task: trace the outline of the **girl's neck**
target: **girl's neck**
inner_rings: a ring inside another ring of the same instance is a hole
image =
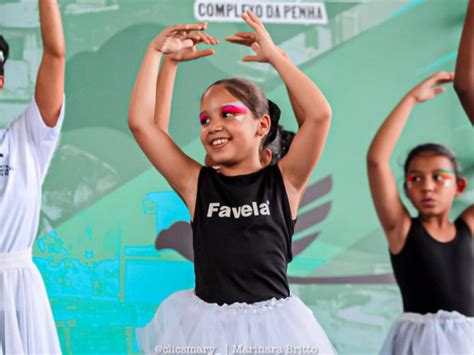
[[[450,210],[446,211],[436,215],[431,215],[427,216],[420,213],[419,216],[419,220],[425,225],[433,227],[433,228],[442,229],[449,227],[453,224],[452,223],[449,218],[450,214]]]
[[[258,161],[243,162],[233,165],[221,165],[220,172],[222,175],[229,176],[233,176],[246,175],[257,172],[263,168],[261,162],[257,160]]]

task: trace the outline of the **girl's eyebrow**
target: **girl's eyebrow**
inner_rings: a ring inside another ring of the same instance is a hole
[[[244,104],[240,102],[231,102],[233,103],[228,103],[224,104],[220,107],[220,111],[221,110],[227,107],[234,107],[236,108],[248,110],[247,106]],[[208,114],[207,111],[203,110],[205,111],[200,112],[199,115],[206,115]]]
[[[451,169],[436,169],[431,172],[432,173],[440,173],[451,174],[455,174],[455,171]],[[422,171],[413,169],[407,172],[407,174],[419,173],[423,173]]]
[[[230,106],[235,107],[246,109],[248,109],[247,106],[240,102],[235,102],[231,103],[227,103],[222,105],[221,108]]]
[[[437,172],[449,174],[455,174],[455,171],[451,169],[437,169],[433,171],[436,172]]]

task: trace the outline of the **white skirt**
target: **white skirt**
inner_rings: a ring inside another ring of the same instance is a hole
[[[60,354],[61,352],[56,329],[46,291],[40,274],[32,260],[31,249],[26,251],[0,254],[0,354]]]
[[[293,295],[287,298],[278,300],[274,299],[251,304],[241,303],[220,306],[216,304],[207,303],[196,296],[193,290],[184,290],[173,294],[163,301],[151,322],[143,328],[137,328],[137,339],[141,350],[148,354],[174,353],[211,354],[292,354],[335,354],[327,336],[315,318],[311,310],[297,297]]]
[[[382,348],[381,354],[386,355],[415,355],[420,354],[441,355],[474,354],[474,318],[465,316],[457,312],[449,312],[440,310],[435,314],[429,313],[424,315],[415,313],[405,313],[400,316],[392,327]]]

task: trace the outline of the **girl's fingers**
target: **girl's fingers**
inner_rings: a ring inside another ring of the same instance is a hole
[[[255,38],[256,36],[255,32],[236,32],[234,36],[238,37],[249,38]]]
[[[248,15],[255,24],[259,26],[263,27],[263,25],[260,19],[250,10],[248,10],[247,13]]]
[[[262,62],[262,61],[261,57],[253,55],[247,55],[243,57],[243,61],[246,62]]]
[[[260,48],[260,46],[257,42],[253,42],[255,43],[252,43],[251,48],[256,52],[258,52]]]
[[[434,91],[435,95],[438,95],[446,91],[446,88],[444,87],[438,87],[440,88],[435,88]]]
[[[170,32],[185,31],[185,32],[194,31],[199,31],[204,30],[208,27],[206,22],[200,22],[202,23],[186,24],[179,24],[169,27]]]
[[[448,77],[450,78],[438,78],[433,82],[431,84],[433,87],[436,86],[442,85],[450,83],[454,81],[454,78]]]
[[[199,58],[202,57],[209,56],[215,54],[215,51],[212,49],[204,49],[206,50],[197,51],[194,53],[193,54],[193,59]]]
[[[198,37],[199,38],[199,42],[203,42],[207,44],[211,44],[211,41],[208,36],[207,37],[204,33],[200,32],[202,33],[197,33],[195,31],[195,35],[196,33]]]
[[[452,72],[439,72],[435,74],[429,79],[436,81],[434,82],[439,82],[443,81],[445,82],[449,82],[454,80],[454,73]]]
[[[229,42],[242,45],[249,46],[251,45],[253,41],[249,41],[249,40],[236,37],[225,37],[225,41],[226,40]]]
[[[201,37],[199,33],[193,32],[195,33],[190,33],[183,39],[191,39],[196,45],[196,43],[200,43],[202,40],[202,35]]]
[[[214,45],[218,43],[218,40],[217,40],[213,37],[209,35],[204,32],[192,32],[183,37],[185,38],[192,39],[196,45],[197,44],[203,42],[207,44]]]
[[[247,24],[255,30],[259,29],[258,28],[258,25],[252,20],[251,19],[247,13],[243,13],[241,16]]]
[[[426,87],[433,88],[437,86],[449,83],[453,81],[454,79],[454,73],[446,72],[438,72],[430,77],[420,84],[420,88]]]
[[[211,44],[215,45],[219,43],[219,41],[214,37],[208,34],[209,33],[202,32],[202,35],[208,39],[210,44]]]

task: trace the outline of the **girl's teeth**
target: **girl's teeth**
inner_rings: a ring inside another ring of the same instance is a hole
[[[212,142],[212,144],[213,146],[218,145],[220,145],[225,143],[229,140],[225,139],[219,139]]]

